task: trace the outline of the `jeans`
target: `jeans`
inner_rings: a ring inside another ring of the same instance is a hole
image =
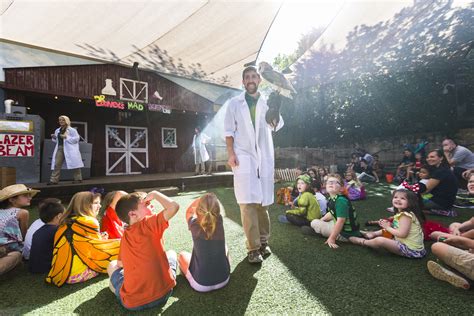
[[[122,306],[128,310],[134,311],[138,311],[154,307],[161,306],[165,305],[167,301],[173,292],[173,288],[166,294],[160,298],[157,299],[151,302],[141,306],[130,308],[126,307],[123,303],[120,294],[120,290],[123,284],[124,279],[123,268],[115,270],[110,278],[110,282],[111,282],[115,289],[115,293]],[[169,264],[171,268],[174,278],[176,278],[177,265],[177,261],[176,257],[168,257]]]

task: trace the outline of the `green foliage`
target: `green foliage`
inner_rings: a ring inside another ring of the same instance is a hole
[[[435,132],[454,134],[458,128],[472,127],[474,96],[474,58],[469,57],[472,46],[469,41],[468,30],[474,27],[472,15],[473,4],[468,8],[451,7],[447,2],[437,3],[430,8],[425,2],[420,1],[396,13],[391,20],[371,26],[359,24],[347,34],[345,47],[337,49],[318,43],[318,48],[307,54],[304,60],[293,65],[293,83],[298,92],[296,98],[281,110],[285,123],[285,130],[275,135],[276,146],[303,146],[315,147],[341,143],[351,143],[370,140],[371,138]],[[316,31],[303,37],[297,50],[289,55],[279,55],[273,63],[282,69],[303,54],[319,35]],[[437,36],[446,33],[449,28],[449,36]],[[406,24],[414,19],[418,22]]]

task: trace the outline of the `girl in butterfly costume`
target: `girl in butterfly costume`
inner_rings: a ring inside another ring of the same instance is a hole
[[[111,260],[116,260],[119,252],[120,244],[120,239],[107,239],[106,234],[101,234],[99,228],[99,224],[96,217],[100,208],[100,195],[89,192],[79,192],[74,195],[61,222],[55,235],[54,242],[52,265],[50,272],[46,278],[46,282],[54,284],[59,287],[66,283],[72,284],[86,281],[98,275],[98,273],[107,273],[107,266]]]

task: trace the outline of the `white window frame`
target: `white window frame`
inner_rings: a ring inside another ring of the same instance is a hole
[[[88,141],[88,124],[87,122],[79,121],[71,121],[71,127],[76,129],[77,131],[77,128],[75,128],[75,125],[83,125],[84,127],[84,131],[85,135],[80,135],[83,141],[87,143]]]

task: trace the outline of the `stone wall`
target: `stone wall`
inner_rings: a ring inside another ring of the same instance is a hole
[[[404,144],[416,144],[424,140],[428,141],[427,150],[441,148],[441,144],[445,135],[439,133],[423,134],[417,134],[393,137],[389,139],[373,139],[367,142],[361,143],[356,143],[351,145],[345,144],[336,144],[332,147],[318,148],[298,148],[294,147],[288,148],[275,148],[275,160],[276,168],[292,168],[300,166],[304,166],[309,167],[313,165],[329,167],[331,165],[338,165],[338,171],[344,170],[345,166],[350,160],[351,153],[357,148],[365,148],[370,154],[378,153],[381,162],[385,163],[390,169],[397,165],[401,159],[403,151]],[[460,129],[454,138],[459,144],[467,147],[474,151],[474,128]]]

